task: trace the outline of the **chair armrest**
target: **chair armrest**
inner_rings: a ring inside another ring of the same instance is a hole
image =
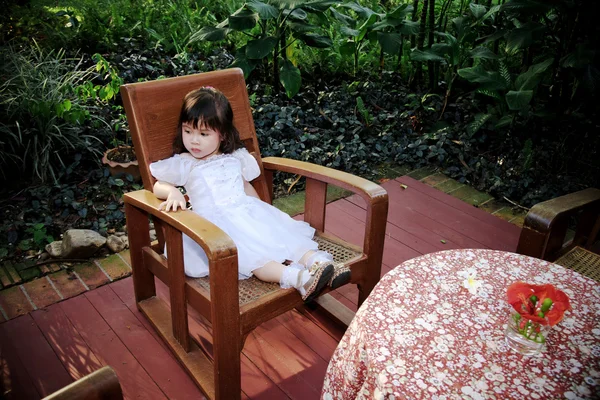
[[[306,162],[278,157],[267,157],[262,159],[263,167],[268,170],[273,170],[292,173],[300,175],[343,188],[357,194],[366,200],[370,204],[382,202],[387,202],[387,192],[379,185],[368,180],[348,173]]]
[[[237,254],[237,249],[232,239],[218,227],[194,212],[186,210],[174,212],[168,212],[157,210],[162,201],[156,197],[153,193],[147,190],[139,190],[124,194],[124,201],[129,204],[143,210],[169,225],[184,233],[201,246],[206,253],[207,257],[211,261],[228,257]]]
[[[518,253],[549,260],[553,259],[563,250],[563,242],[568,226],[568,218],[580,211],[584,212],[578,223],[574,244],[579,244],[589,235],[594,228],[594,223],[600,209],[600,189],[589,188],[584,190],[562,196],[536,204],[530,210],[526,216],[517,249]]]
[[[554,223],[560,218],[564,216],[571,215],[586,207],[591,206],[596,202],[600,204],[600,189],[589,188],[584,190],[562,196],[536,204],[530,210],[525,219],[524,226],[527,226],[538,231],[550,231]]]

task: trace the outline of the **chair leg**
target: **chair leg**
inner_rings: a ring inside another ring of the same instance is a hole
[[[190,339],[188,325],[187,304],[185,290],[185,280],[183,250],[182,235],[180,231],[170,225],[166,225],[165,228],[168,259],[169,275],[169,288],[173,334],[184,350],[189,353],[190,347]]]
[[[385,238],[385,229],[381,228],[386,226],[388,209],[388,200],[387,196],[382,196],[380,200],[369,205],[367,211],[367,218],[365,226],[364,252],[368,257],[368,265],[362,279],[357,285],[359,290],[358,305],[360,307],[380,279],[384,244]]]
[[[149,226],[148,215],[144,212],[128,203],[125,204],[126,218],[126,222],[129,240],[131,261],[133,273],[134,293],[135,293],[136,303],[156,295],[156,289],[154,279],[154,275],[144,266],[143,257],[143,248],[150,245]]]
[[[216,261],[211,260],[209,277],[210,283],[212,324],[213,328],[213,346],[215,389],[216,399],[241,399],[241,361],[242,339],[239,304],[238,269],[236,254],[227,258],[223,258]],[[235,284],[224,287],[218,284],[224,282],[235,282]]]

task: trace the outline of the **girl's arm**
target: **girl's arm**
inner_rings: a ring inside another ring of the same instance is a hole
[[[172,211],[176,211],[179,206],[182,210],[186,210],[186,202],[184,197],[182,193],[174,186],[168,183],[160,181],[157,181],[154,185],[153,190],[154,194],[160,199],[167,199],[159,205],[159,210],[166,209],[164,210],[168,212],[172,207]]]
[[[246,194],[246,195],[254,197],[260,200],[261,200],[259,196],[254,188],[249,182],[244,179],[244,190]]]

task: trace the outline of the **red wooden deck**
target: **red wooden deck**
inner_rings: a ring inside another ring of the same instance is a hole
[[[0,324],[0,360],[1,364],[0,399],[39,399],[106,364],[112,366],[118,374],[126,399],[198,399],[202,395],[135,307],[131,278],[127,278],[48,307]],[[408,177],[402,177],[382,184],[389,193],[390,205],[382,270],[383,274],[405,260],[427,253],[454,248],[487,248],[515,251],[520,228]],[[261,399],[318,399],[328,362],[343,333],[342,328],[312,312],[313,319],[295,310],[258,327],[247,339],[242,355],[242,389],[244,398]],[[355,196],[328,204],[326,226],[328,231],[350,242],[362,245],[364,220],[363,204],[360,198]],[[208,329],[199,317],[191,313],[190,333],[210,346]],[[356,311],[357,289],[347,285],[332,295],[351,308]],[[161,297],[168,299],[168,289],[159,283],[158,292]]]

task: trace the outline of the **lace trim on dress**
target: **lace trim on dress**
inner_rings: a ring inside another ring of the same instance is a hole
[[[238,152],[244,152],[244,151],[250,155],[245,148],[241,148],[237,150],[236,150],[232,153],[224,153],[211,156],[209,158],[203,159],[190,158],[182,156],[180,153],[175,156],[179,156],[182,160],[189,161],[195,164],[205,164],[209,162],[215,161],[223,158],[227,158],[232,157],[237,159],[234,154]]]

